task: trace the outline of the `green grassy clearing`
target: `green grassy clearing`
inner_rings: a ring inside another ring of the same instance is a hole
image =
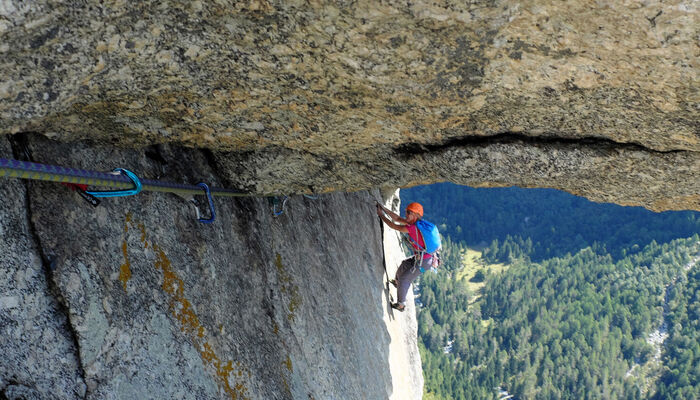
[[[473,295],[472,303],[477,300],[481,295],[485,282],[472,282],[471,280],[481,268],[487,274],[485,275],[501,273],[507,269],[507,265],[501,263],[497,264],[489,264],[481,259],[482,252],[474,249],[468,248],[462,255],[462,263],[463,267],[458,271],[456,277],[460,280],[464,280]]]

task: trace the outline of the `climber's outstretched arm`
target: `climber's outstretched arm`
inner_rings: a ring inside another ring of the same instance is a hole
[[[379,204],[377,204],[377,214],[389,227],[393,229],[404,233],[408,233],[408,230],[406,226],[407,221]]]

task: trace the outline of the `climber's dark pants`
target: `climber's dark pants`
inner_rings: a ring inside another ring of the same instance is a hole
[[[403,261],[397,270],[395,277],[397,284],[398,302],[404,305],[407,293],[413,280],[421,274],[420,267],[415,261],[415,257],[411,257]],[[432,263],[432,257],[424,258],[422,262],[422,266],[426,271],[429,270]]]

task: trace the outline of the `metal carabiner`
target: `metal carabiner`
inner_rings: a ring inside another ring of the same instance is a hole
[[[282,204],[279,211],[277,210],[277,206],[279,203],[278,197],[274,197],[272,201],[273,203],[273,215],[275,216],[279,216],[283,214],[286,203],[288,199],[288,196],[284,195],[283,197]]]
[[[138,177],[132,172],[126,169],[121,168],[117,168],[112,171],[115,172],[119,172],[127,176],[131,180],[135,187],[126,190],[108,191],[84,191],[88,194],[98,198],[111,197],[118,197],[135,195],[139,193],[142,189],[142,185]]]
[[[197,218],[199,222],[204,223],[213,223],[216,217],[214,204],[213,200],[209,186],[205,183],[201,182],[196,185],[204,189],[208,202],[210,210],[210,218],[208,219],[201,218],[200,215],[199,210],[195,202],[195,209],[197,214]]]

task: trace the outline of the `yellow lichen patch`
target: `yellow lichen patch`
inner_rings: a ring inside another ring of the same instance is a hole
[[[291,389],[289,386],[289,384],[286,378],[283,378],[283,383],[285,390],[285,391],[290,397],[292,396]]]
[[[141,233],[141,241],[144,245],[145,248],[148,248],[148,243],[146,240],[146,233],[145,226],[143,223],[139,223],[138,226],[139,229]]]
[[[291,397],[292,395],[290,386],[286,377],[283,377],[283,383],[286,393]],[[293,371],[291,358],[288,355],[287,358],[284,364],[287,369],[290,373],[290,375]]]
[[[122,249],[124,258],[124,263],[120,267],[119,279],[122,283],[125,292],[127,288],[127,282],[131,277],[130,262],[128,258],[127,243],[125,239],[122,245]]]
[[[171,296],[170,305],[170,312],[180,324],[181,331],[191,334],[194,342],[200,349],[200,355],[203,360],[214,368],[220,383],[232,399],[246,399],[247,388],[240,382],[232,387],[229,382],[229,376],[233,373],[240,377],[244,374],[241,370],[234,370],[232,361],[223,363],[208,341],[204,341],[205,331],[193,309],[189,300],[184,297],[184,283],[174,272],[170,262],[163,250],[156,245],[153,245],[156,255],[155,267],[163,272],[163,290]],[[240,363],[236,364],[240,369]]]
[[[303,302],[299,293],[299,288],[293,283],[291,275],[286,270],[281,261],[281,255],[277,252],[275,264],[277,268],[279,279],[281,284],[280,291],[289,296],[288,310],[289,312],[287,317],[290,321],[294,320],[296,311]]]
[[[206,339],[206,329],[201,323],[193,308],[192,304],[185,296],[185,283],[173,270],[171,262],[165,253],[158,245],[150,243],[157,256],[153,266],[163,274],[163,281],[161,288],[170,296],[169,307],[171,314],[178,323],[181,331],[189,335],[195,348],[197,349],[204,364],[213,368],[219,384],[232,400],[247,399],[248,388],[242,383],[238,382],[232,386],[229,379],[233,378],[242,379],[244,374],[244,367],[238,362],[229,361],[223,362],[212,346]],[[145,249],[148,245],[145,224],[140,223],[136,225],[141,233],[141,241]],[[128,225],[133,223],[131,215],[127,214],[127,225],[124,230],[128,233]],[[125,240],[123,247],[124,254],[128,265],[127,250],[127,244]],[[221,324],[219,330],[223,330]],[[247,373],[249,379],[251,374]]]
[[[286,367],[289,371],[291,374],[293,371],[293,367],[291,358],[290,358],[288,354],[285,364]]]

